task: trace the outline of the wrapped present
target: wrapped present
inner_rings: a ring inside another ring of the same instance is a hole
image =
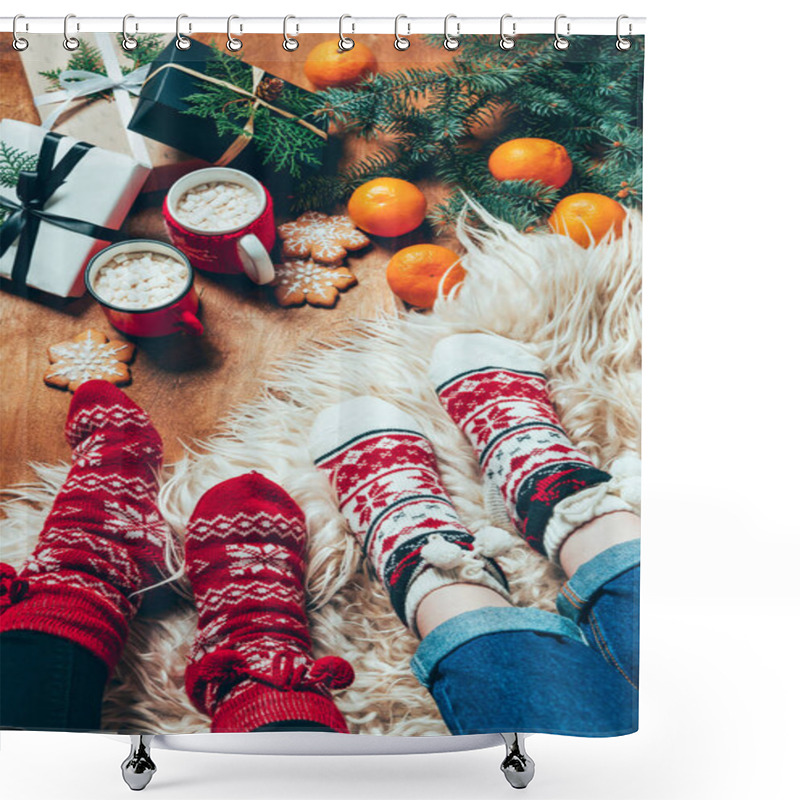
[[[155,34],[145,35],[135,50],[125,51],[112,33],[97,33],[81,35],[79,50],[70,53],[64,49],[62,37],[49,34],[31,34],[37,40],[21,54],[23,65],[43,127],[57,131],[108,150],[129,155],[142,165],[153,168],[148,181],[142,189],[146,192],[166,189],[181,175],[207,165],[195,157],[157,141],[147,139],[127,127],[152,58],[163,46],[163,37]]]
[[[339,153],[329,140],[326,120],[316,120],[313,111],[319,107],[316,95],[266,72],[218,49],[193,40],[190,48],[181,51],[171,43],[151,64],[149,73],[141,88],[139,99],[129,126],[131,130],[184,151],[219,166],[230,166],[249,172],[267,184],[276,198],[291,190],[292,182],[309,173],[336,167]]]
[[[20,121],[5,119],[0,122],[0,275],[12,281],[18,288],[32,287],[63,297],[84,294],[83,269],[93,254],[110,242],[124,238],[119,229],[149,174],[149,168],[136,162],[132,157],[109,151]]]

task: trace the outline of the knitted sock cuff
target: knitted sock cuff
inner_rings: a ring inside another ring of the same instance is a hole
[[[129,622],[135,610],[134,606],[126,602],[127,613],[99,594],[92,591],[84,591],[67,586],[37,588],[31,580],[31,586],[27,594],[17,602],[0,609],[0,633],[15,630],[37,631],[67,639],[87,649],[103,661],[111,674],[118,662],[127,637]]]
[[[373,396],[358,396],[326,408],[318,415],[313,425],[309,438],[310,447],[314,460],[318,463],[336,451],[350,445],[357,439],[366,435],[374,435],[376,431],[385,432],[400,430],[423,436],[421,428],[413,417],[390,403]]]
[[[494,334],[476,333],[450,335],[440,340],[434,348],[428,374],[437,391],[441,391],[447,384],[477,370],[494,369],[505,369],[517,372],[529,372],[541,374],[543,370],[543,362],[532,354],[520,343]]]
[[[546,525],[542,539],[545,554],[555,563],[560,565],[559,556],[560,550],[565,541],[576,529],[598,517],[617,511],[627,511],[636,513],[635,505],[626,498],[631,480],[628,476],[612,476],[608,480],[588,487],[559,501],[552,509],[552,513]]]
[[[231,698],[220,703],[212,720],[211,732],[249,732],[269,723],[288,721],[304,721],[318,723],[341,733],[349,732],[343,716],[329,696],[314,691],[294,690],[279,690],[250,680],[246,688],[235,692]]]

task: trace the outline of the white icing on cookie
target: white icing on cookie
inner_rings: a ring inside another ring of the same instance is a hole
[[[80,341],[60,343],[51,347],[50,352],[57,360],[48,372],[46,377],[61,376],[71,381],[85,381],[107,374],[124,376],[124,367],[117,356],[125,352],[129,346],[124,343],[99,343],[90,339]]]
[[[332,264],[340,263],[346,256],[348,250],[357,250],[366,246],[370,241],[345,214],[329,217],[319,212],[306,212],[293,222],[289,222],[279,226],[278,233],[283,241],[283,253],[288,258],[312,258],[319,263]]]

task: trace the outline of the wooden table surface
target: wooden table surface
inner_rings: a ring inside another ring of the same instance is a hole
[[[133,382],[125,391],[151,414],[165,442],[167,463],[182,457],[182,441],[210,436],[230,407],[255,395],[265,370],[310,338],[322,338],[356,318],[368,318],[383,310],[400,307],[385,282],[384,269],[392,251],[417,241],[431,241],[431,232],[424,227],[387,247],[378,243],[348,261],[360,284],[342,295],[334,310],[305,307],[287,309],[276,306],[268,289],[255,286],[242,277],[220,277],[198,274],[197,284],[202,293],[202,319],[207,332],[200,338],[177,336],[140,342],[132,368]],[[34,478],[28,461],[49,463],[70,457],[62,432],[70,395],[44,385],[48,345],[70,338],[89,327],[117,337],[98,305],[87,296],[65,303],[38,302],[16,296],[4,286],[0,296],[0,360],[4,390],[0,394],[1,488]],[[244,36],[244,59],[304,88],[312,88],[303,74],[304,53],[327,35],[303,35],[301,49],[290,55],[280,49],[280,37]],[[4,36],[0,42],[0,116],[38,124],[38,118],[18,55]],[[398,55],[391,36],[365,37],[384,70],[440,63],[448,58],[446,51],[415,41],[411,49]],[[132,212],[127,224],[132,238],[144,237],[168,241],[166,227],[158,208],[145,208]],[[367,144],[351,136],[345,143],[343,164],[363,154]],[[441,186],[421,186],[431,202],[443,196]],[[223,43],[223,36],[201,35],[198,39]]]

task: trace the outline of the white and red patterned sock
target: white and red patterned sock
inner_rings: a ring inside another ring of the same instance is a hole
[[[282,488],[255,471],[221,483],[202,495],[186,530],[186,567],[193,589],[200,618],[186,673],[186,690],[196,707],[211,717],[213,732],[248,732],[270,723],[292,721],[317,723],[346,734],[346,724],[328,690],[348,687],[354,678],[351,664],[335,655],[313,660],[305,603],[305,559],[306,527],[303,512]]]
[[[541,362],[517,342],[495,335],[475,333],[453,335],[442,340],[435,346],[429,372],[442,405],[471,442],[487,483],[502,495],[507,513],[531,547],[557,561],[560,548],[568,536],[577,528],[596,517],[613,511],[633,509],[619,494],[618,487],[610,474],[597,468],[588,457],[571,443],[550,401]]]
[[[506,578],[493,559],[514,543],[506,532],[490,527],[473,536],[460,521],[449,496],[441,482],[432,445],[409,414],[381,399],[363,396],[354,398],[325,410],[318,416],[311,433],[311,449],[317,466],[326,473],[336,493],[341,511],[371,564],[384,583],[393,606],[403,623],[416,632],[416,610],[424,597],[437,588],[456,583],[483,584],[508,598]]]
[[[167,577],[166,553],[175,542],[157,507],[157,473],[162,461],[162,442],[148,415],[113,384],[95,379],[80,386],[72,398],[66,425],[66,436],[73,449],[71,469],[40,534],[34,550],[18,574],[6,564],[2,570],[8,591],[0,599],[0,631],[36,630],[65,638],[85,647],[104,661],[112,672],[126,639],[128,626],[142,599],[137,592]]]

